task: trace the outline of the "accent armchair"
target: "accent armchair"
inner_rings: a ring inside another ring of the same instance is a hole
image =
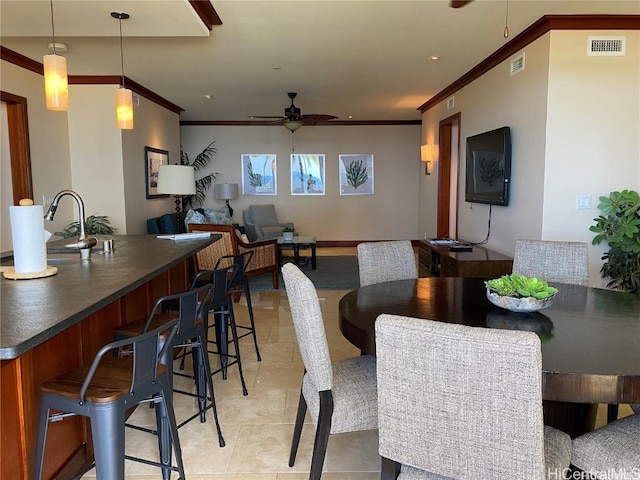
[[[243,217],[245,232],[251,242],[274,239],[282,235],[282,228],[287,227],[294,228],[292,222],[282,222],[278,220],[275,212],[275,208],[273,204],[265,205],[250,205],[248,209],[243,211]]]
[[[234,255],[250,251],[254,253],[245,271],[248,277],[271,273],[274,290],[279,287],[278,248],[276,239],[247,243],[237,236],[235,227],[228,225],[198,224],[188,224],[189,232],[207,232],[221,234],[222,238],[197,253],[195,257],[195,263],[196,273],[203,270],[213,270],[219,258],[226,255]],[[229,266],[225,264],[219,267]],[[233,263],[229,259],[229,264]]]

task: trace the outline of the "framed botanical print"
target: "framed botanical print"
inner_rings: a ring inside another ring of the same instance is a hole
[[[325,154],[291,154],[291,195],[325,195]]]
[[[274,154],[241,154],[242,183],[242,195],[277,195],[277,156]]]
[[[374,193],[373,154],[340,154],[339,160],[340,195],[366,195]]]

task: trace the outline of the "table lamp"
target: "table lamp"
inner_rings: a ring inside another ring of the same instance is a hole
[[[238,184],[233,184],[225,183],[223,184],[214,184],[214,195],[215,199],[224,199],[229,212],[230,217],[234,216],[233,215],[233,211],[228,200],[238,198],[239,192]]]
[[[176,224],[176,233],[180,233],[184,229],[180,226],[181,196],[186,195],[195,195],[196,191],[195,184],[195,171],[192,166],[182,165],[160,165],[158,171],[157,192],[163,194],[170,194],[175,196]]]

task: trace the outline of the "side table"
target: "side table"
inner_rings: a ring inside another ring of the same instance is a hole
[[[310,261],[313,270],[316,270],[317,261],[316,260],[316,241],[315,237],[303,236],[296,236],[290,241],[285,241],[281,235],[277,240],[278,248],[278,257],[279,265],[282,265],[283,260],[283,256],[282,254],[284,250],[293,250],[294,256],[294,262],[297,266],[301,266],[300,249],[304,250],[311,249],[311,254]]]

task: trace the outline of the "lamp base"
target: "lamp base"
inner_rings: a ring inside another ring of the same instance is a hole
[[[233,215],[233,210],[229,203],[229,199],[226,199],[226,206],[229,212],[230,217],[234,216]]]
[[[181,196],[177,195],[175,197],[175,208],[176,214],[175,212],[176,224],[176,233],[184,233],[184,226],[183,228],[180,221],[181,205]]]

